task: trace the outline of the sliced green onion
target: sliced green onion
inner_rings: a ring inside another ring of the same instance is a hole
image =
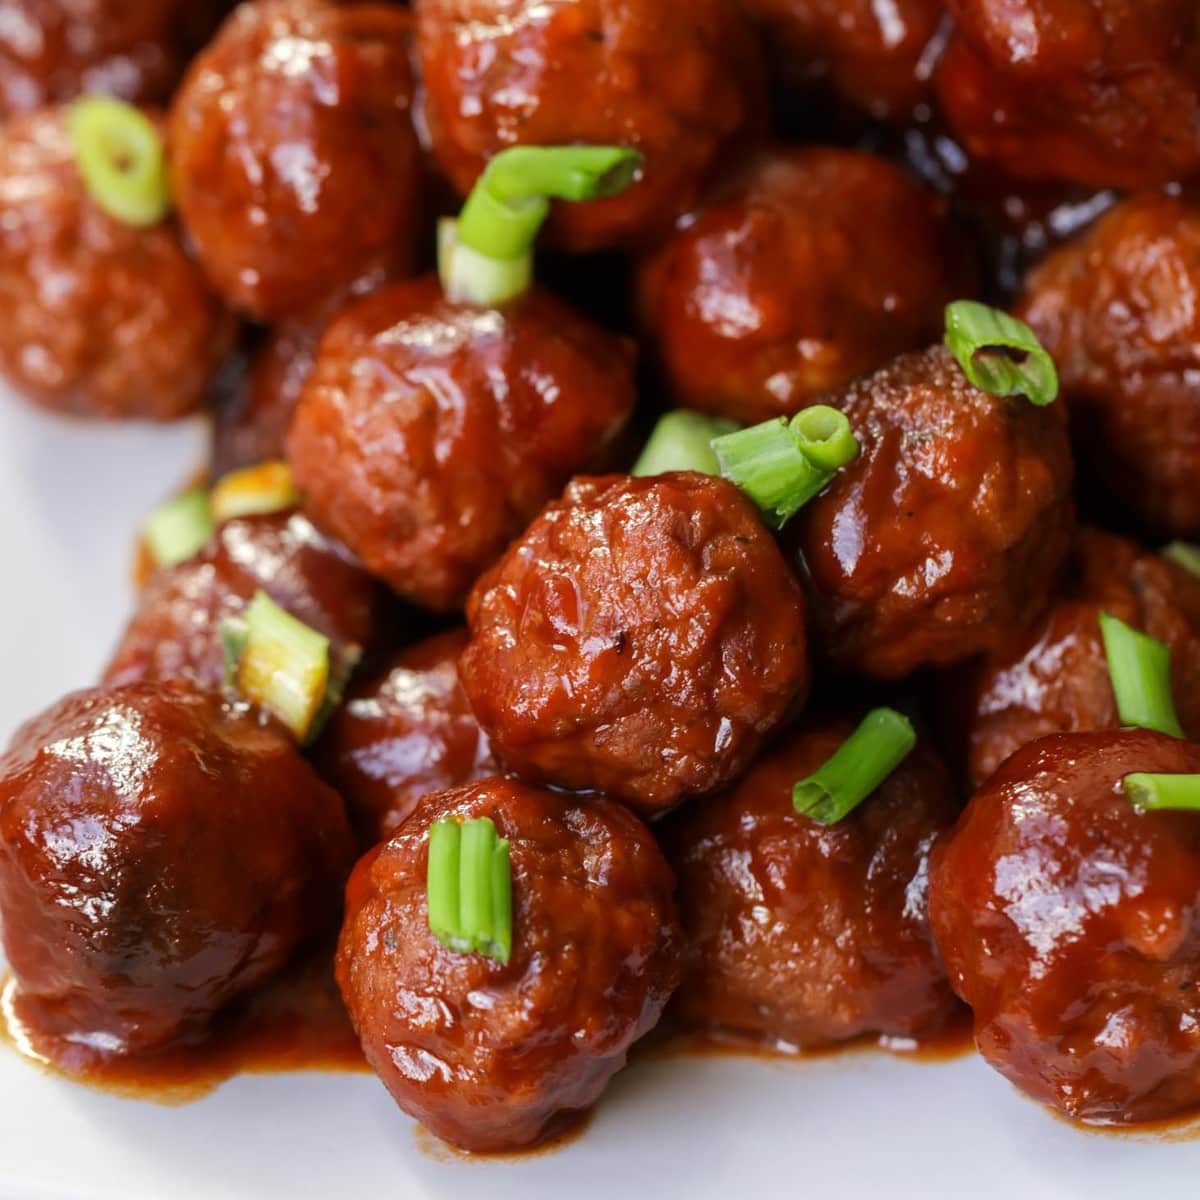
[[[236,672],[237,689],[243,697],[275,715],[301,743],[307,740],[317,727],[317,718],[325,699],[331,671],[330,641],[284,610],[260,590],[255,595],[245,614],[245,641]],[[228,650],[237,643],[238,632],[234,626],[223,640]]]
[[[143,526],[143,535],[145,543],[156,566],[162,568],[173,566],[192,557],[204,547],[214,530],[208,494],[204,489],[194,489],[166,502],[153,511]]]
[[[1181,541],[1173,541],[1161,550],[1162,556],[1193,575],[1200,576],[1200,547]]]
[[[911,723],[901,714],[891,708],[880,708],[870,712],[836,752],[812,775],[793,786],[793,801],[796,811],[822,824],[833,824],[843,819],[874,792],[904,760],[915,746],[916,736]]]
[[[1028,325],[1006,313],[974,301],[963,300],[949,304],[945,311],[945,342],[972,383],[981,390],[995,396],[1023,395],[1036,406],[1047,406],[1057,397],[1059,385],[1056,366]]]
[[[238,517],[282,511],[295,506],[300,499],[290,469],[283,461],[269,461],[225,475],[213,488],[209,502],[213,518],[218,525]]]
[[[1170,652],[1167,646],[1106,613],[1101,613],[1099,621],[1121,725],[1150,729],[1181,739],[1184,735],[1174,708],[1170,686]]]
[[[111,97],[91,96],[76,101],[70,108],[68,127],[81,177],[94,202],[108,215],[125,224],[137,227],[154,226],[165,218],[171,208],[163,143],[155,124],[136,107]]]
[[[509,841],[497,837],[495,826],[488,817],[464,821],[446,817],[430,827],[427,884],[428,925],[437,939],[456,953],[475,952],[505,963],[512,953],[512,885]]]
[[[715,438],[711,443],[723,476],[738,486],[760,509],[768,520],[779,528],[832,481],[836,470],[854,461],[861,449],[844,414],[828,406],[820,405],[803,410],[792,419],[776,418],[752,427]]]
[[[453,301],[491,307],[512,300],[530,288],[533,273],[532,254],[537,236],[549,213],[551,198],[580,202],[616,195],[634,182],[642,164],[641,153],[627,147],[583,146],[550,147],[520,146],[503,151],[492,158],[468,197],[457,221],[439,222],[439,273],[446,296]]]
[[[1190,774],[1157,774],[1133,773],[1123,777],[1122,784],[1126,795],[1137,808],[1147,810],[1200,811],[1200,775]]]
[[[676,410],[663,415],[657,423],[632,470],[632,475],[642,477],[687,470],[714,475],[720,474],[720,466],[711,445],[715,438],[737,431],[740,426],[732,420],[687,410]]]

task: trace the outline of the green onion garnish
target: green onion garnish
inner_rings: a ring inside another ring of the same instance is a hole
[[[778,529],[831,482],[837,470],[853,461],[859,454],[859,445],[844,414],[829,406],[815,405],[790,418],[775,418],[752,427],[715,438],[712,444],[722,475],[740,488]]]
[[[236,657],[234,680],[239,694],[273,714],[303,743],[316,731],[331,677],[330,640],[285,611],[260,589],[245,612],[244,629],[236,622],[227,622],[221,631],[228,672],[231,658]]]
[[[501,962],[509,961],[512,941],[512,885],[510,852],[508,839],[498,839],[493,822],[486,817],[464,821],[446,817],[432,825],[429,832],[427,899],[429,927],[439,941],[458,954],[475,952]]]
[[[94,202],[108,215],[125,224],[137,227],[153,226],[165,219],[170,207],[170,200],[163,142],[153,122],[136,107],[111,97],[91,96],[76,101],[70,108],[68,127],[81,177]]]
[[[1121,725],[1148,729],[1179,738],[1184,736],[1175,711],[1170,688],[1170,652],[1167,646],[1106,613],[1101,613],[1099,621]]]
[[[214,531],[214,524],[210,509],[208,493],[203,489],[194,489],[164,503],[153,511],[143,526],[143,535],[145,543],[156,566],[162,568],[173,566],[190,558],[203,548]]]
[[[1055,364],[1028,325],[1004,312],[974,301],[963,300],[949,304],[945,311],[945,342],[970,380],[977,388],[994,396],[1022,395],[1037,406],[1049,405],[1057,397],[1059,384]]]
[[[295,506],[299,499],[290,468],[283,461],[270,461],[227,474],[215,485],[211,494],[210,505],[213,518],[219,525],[238,517],[282,511]]]
[[[870,712],[834,754],[813,775],[793,785],[793,801],[796,811],[822,824],[833,824],[843,819],[874,792],[907,757],[916,744],[916,735],[910,722],[901,713],[889,708],[880,708]]]
[[[1183,541],[1173,541],[1161,550],[1162,556],[1193,575],[1200,576],[1200,547]]]
[[[740,425],[731,420],[687,410],[675,410],[666,414],[659,419],[632,470],[632,475],[642,477],[687,470],[713,475],[720,474],[720,466],[711,445],[713,439],[737,431]]]
[[[552,198],[581,202],[618,194],[635,181],[643,159],[639,152],[630,148],[599,146],[573,146],[551,147],[517,146],[495,155],[479,178],[457,219],[439,223],[439,271],[446,296],[453,301],[492,307],[514,299],[528,289],[532,281],[532,256],[535,239],[548,215]]]
[[[1200,775],[1190,774],[1157,774],[1133,773],[1123,777],[1122,784],[1127,797],[1138,809],[1151,810],[1200,811]]]

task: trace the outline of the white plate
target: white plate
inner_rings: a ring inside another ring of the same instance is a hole
[[[554,1153],[512,1161],[470,1162],[433,1152],[370,1075],[242,1076],[188,1107],[163,1107],[88,1091],[32,1067],[0,1047],[0,1196],[17,1200],[259,1200],[344,1197],[449,1198],[611,1200],[611,1196],[736,1200],[781,1196],[1058,1200],[1190,1195],[1200,1174],[1200,1141],[1081,1133],[1025,1101],[974,1056],[946,1063],[907,1062],[864,1052],[794,1063],[707,1057],[650,1059],[618,1078],[584,1135]],[[92,427],[53,421],[0,396],[0,665],[0,737],[6,740],[18,722],[68,690],[92,681],[114,642],[129,605],[130,540],[139,517],[201,462],[203,431],[196,425],[163,430]]]

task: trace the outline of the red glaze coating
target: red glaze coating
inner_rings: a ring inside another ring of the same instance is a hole
[[[740,0],[745,10],[763,25],[767,40],[785,76],[803,82],[828,81],[839,94],[878,117],[905,117],[917,103],[927,98],[936,52],[935,36],[943,19],[943,0],[890,0],[886,5],[874,0]]]
[[[1200,537],[1200,258],[1200,207],[1186,200],[1145,192],[1124,201],[1078,240],[1058,250],[1029,276],[1018,310],[1057,361],[1081,456],[1104,486],[1155,536]]]
[[[988,661],[975,675],[972,690],[968,762],[971,785],[978,788],[1011,753],[1039,737],[1053,733],[1103,731],[1120,726],[1098,616],[1104,611],[1170,646],[1172,687],[1179,718],[1189,736],[1200,736],[1200,580],[1156,554],[1145,554],[1136,544],[1092,530],[1083,530],[1066,574],[1067,589],[1025,639],[1012,650]]]
[[[461,607],[472,584],[547,501],[556,496],[573,472],[596,464],[623,428],[635,400],[631,350],[626,342],[593,325],[545,292],[535,290],[499,311],[447,302],[435,276],[386,288],[351,305],[327,331],[286,440],[288,457],[314,523],[341,539],[402,596],[436,609]]]
[[[137,103],[166,101],[191,51],[211,32],[223,10],[231,6],[226,0],[50,0],[4,0],[0,24],[0,121],[15,113],[73,99],[82,93],[109,93]]]
[[[222,525],[206,547],[190,561],[154,573],[139,594],[137,608],[103,677],[109,685],[145,680],[187,679],[206,689],[220,690],[224,679],[224,658],[219,630],[224,620],[241,615],[257,590],[265,590],[276,603],[344,649],[366,645],[371,638],[377,598],[375,582],[340,547],[326,539],[299,513],[278,513],[233,519]]]
[[[727,783],[750,762],[766,735],[804,699],[809,681],[802,592],[755,510],[733,485],[720,478],[684,472],[641,479],[620,476],[575,479],[561,500],[548,506],[477,587],[467,610],[472,637],[459,663],[464,689],[499,759],[523,778],[575,790],[597,790],[650,815]]]
[[[434,153],[452,184],[465,196],[492,155],[515,144],[552,145],[582,143],[630,145],[641,150],[646,159],[641,181],[619,197],[559,208],[551,229],[557,243],[576,251],[650,240],[693,206],[713,173],[757,136],[764,100],[757,41],[734,0],[690,0],[686,3],[664,3],[660,0],[561,0],[553,5],[534,0],[419,0],[415,5],[424,90],[423,114]]]
[[[630,1045],[654,1026],[678,980],[681,939],[672,895],[674,878],[648,829],[628,811],[603,799],[577,800],[508,780],[495,778],[426,797],[390,841],[361,860],[347,888],[347,913],[337,956],[337,980],[367,1057],[401,1108],[442,1138],[468,1151],[503,1151],[535,1144],[566,1117],[591,1107],[625,1061]],[[429,931],[425,895],[428,829],[437,819],[490,817],[500,836],[509,839],[513,873],[513,945],[509,963],[447,950]]]
[[[467,640],[466,630],[453,629],[401,650],[378,677],[355,684],[331,721],[318,752],[321,773],[344,797],[361,844],[370,847],[390,836],[426,794],[477,781],[498,771],[486,736],[479,727],[458,678],[457,659]]]
[[[1200,22],[1189,0],[1001,0],[949,0],[962,31],[952,38],[937,74],[938,93],[947,116],[972,154],[994,161],[1016,176],[1069,180],[1093,186],[1139,187],[1191,175],[1200,170]]]
[[[956,991],[974,1009],[975,1039],[988,1062],[1034,1098],[1080,1121],[1118,1123],[1163,1118],[1200,1104],[1200,1033],[1197,1028],[1197,989],[1200,983],[1200,819],[1196,813],[1140,813],[1126,798],[1119,784],[1126,773],[1200,773],[1200,747],[1144,730],[1046,736],[1015,753],[973,799],[951,837],[935,848],[930,875],[930,915],[938,947]]]
[[[972,291],[973,267],[966,250],[945,224],[941,204],[885,160],[865,153],[813,148],[777,151],[758,160],[744,176],[644,263],[640,278],[641,310],[677,402],[684,407],[711,411],[750,423],[795,411],[806,401],[941,335],[945,304]]]
[[[829,399],[846,413],[862,445],[862,455],[796,517],[788,531],[807,571],[818,643],[835,667],[891,680],[924,666],[953,663],[1001,645],[1040,613],[1069,546],[1072,529],[1072,467],[1062,403],[1039,408],[1020,397],[994,398],[973,387],[948,350],[940,346],[905,356]]]
[[[231,341],[232,327],[198,269],[185,252],[177,228],[170,222],[151,228],[133,228],[106,215],[92,202],[78,173],[64,108],[52,108],[14,118],[0,126],[0,337],[0,368],[13,386],[47,408],[77,416],[169,420],[192,412],[203,404],[206,386]]]
[[[139,684],[75,692],[24,726],[0,762],[0,907],[5,952],[17,983],[17,1015],[36,1038],[39,1052],[68,1069],[91,1057],[139,1055],[203,1036],[206,1024],[224,1005],[279,970],[299,945],[336,923],[340,888],[352,861],[351,838],[339,797],[319,780],[281,731],[223,707],[219,699],[182,685]]]
[[[263,321],[304,312],[388,261],[408,262],[419,234],[422,184],[418,145],[411,121],[412,84],[408,62],[409,15],[382,3],[338,6],[319,0],[266,0],[241,6],[191,68],[173,103],[170,124],[173,194],[206,271],[228,303]]]

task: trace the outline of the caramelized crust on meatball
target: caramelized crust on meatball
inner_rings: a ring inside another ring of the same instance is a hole
[[[461,607],[473,583],[575,471],[596,465],[626,423],[636,400],[629,344],[595,326],[545,292],[536,289],[498,310],[447,301],[435,276],[385,288],[351,305],[327,330],[286,439],[288,457],[314,523],[345,542],[369,568],[402,596],[437,610]]]
[[[847,415],[862,445],[862,455],[792,522],[788,532],[806,570],[819,644],[834,667],[888,679],[900,678],[923,666],[952,663],[1000,646],[1029,625],[1044,608],[1058,570],[1068,552],[1072,529],[1072,467],[1062,403],[1038,408],[1020,396],[999,399],[974,388],[949,351],[940,346],[901,358],[829,399]]]
[[[795,709],[807,693],[808,669],[802,593],[773,540],[749,502],[726,480],[684,471],[640,480],[622,476],[576,479],[559,502],[549,505],[476,588],[467,611],[472,636],[459,664],[463,686],[499,760],[524,778],[574,790],[599,791],[650,815],[725,784],[749,763],[767,733]]]
[[[98,1057],[141,1055],[200,1038],[219,1009],[281,968],[299,945],[337,924],[340,888],[353,860],[351,839],[340,799],[316,777],[282,731],[222,706],[220,699],[180,684],[142,684],[75,692],[23,727],[0,762],[0,908],[5,952],[16,981],[16,1014],[42,1054],[66,1069],[83,1069]]]
[[[765,104],[757,43],[735,0],[691,0],[681,4],[656,0],[560,0],[552,5],[533,0],[418,0],[415,5],[424,91],[424,118],[435,155],[454,186],[465,196],[491,157],[511,145],[608,144],[635,146],[646,158],[640,182],[621,195],[583,205],[560,206],[550,234],[569,250],[586,250],[648,240],[668,229],[675,218],[690,209],[715,171],[758,133]]]
[[[1194,812],[1140,812],[1122,791],[1121,780],[1127,773],[1199,773],[1200,747],[1153,732],[1135,730],[1050,736],[1029,744],[1012,756],[974,797],[951,837],[934,850],[930,879],[930,915],[939,950],[955,990],[973,1008],[976,1042],[987,1061],[1029,1095],[1078,1120],[1112,1124],[1163,1118],[1200,1104],[1200,1039],[1197,1035],[1196,996],[1200,981],[1200,931],[1196,902],[1200,889],[1200,820]]]
[[[0,369],[17,389],[47,408],[76,416],[171,420],[201,407],[208,382],[232,340],[232,325],[184,248],[177,228],[170,222],[146,229],[128,226],[102,212],[91,199],[78,172],[65,108],[48,108],[0,124],[0,351]]]
[[[427,796],[391,840],[359,862],[347,889],[347,913],[337,955],[337,980],[368,1060],[401,1108],[446,1141],[469,1151],[495,1152],[533,1145],[563,1121],[595,1104],[635,1040],[653,1028],[678,980],[681,939],[672,896],[674,878],[648,829],[626,809],[598,798],[585,802],[499,778]],[[510,846],[513,882],[513,941],[509,962],[450,951],[429,930],[425,891],[429,828],[439,818],[490,818]]]

